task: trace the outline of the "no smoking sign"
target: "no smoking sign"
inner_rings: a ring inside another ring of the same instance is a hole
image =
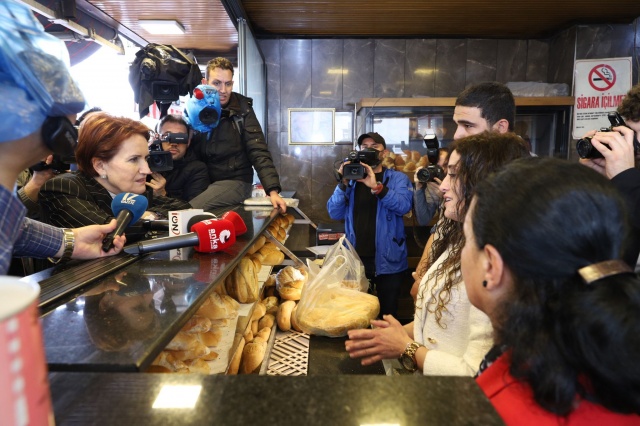
[[[598,91],[606,91],[611,89],[614,85],[616,81],[616,73],[614,69],[609,65],[605,64],[600,64],[590,70],[589,74],[588,79],[590,86],[594,89]]]

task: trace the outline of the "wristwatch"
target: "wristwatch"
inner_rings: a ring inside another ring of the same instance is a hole
[[[417,342],[413,341],[413,342],[409,343],[400,358],[400,362],[406,370],[413,372],[417,370],[417,362],[415,356],[416,351],[421,347],[425,346]]]

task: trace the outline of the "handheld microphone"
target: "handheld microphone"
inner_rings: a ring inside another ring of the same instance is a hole
[[[237,236],[241,235],[247,232],[247,227],[241,216],[237,212],[232,210],[224,213],[220,217],[223,219],[229,220],[233,223]]]
[[[161,251],[179,248],[194,246],[196,251],[206,253],[221,251],[225,250],[234,244],[236,240],[235,230],[232,222],[224,219],[207,219],[193,224],[190,229],[192,232],[183,235],[161,238],[139,242],[125,247],[123,251],[130,254],[140,254],[155,251]]]
[[[103,240],[102,250],[105,252],[109,251],[113,246],[113,239],[117,236],[122,235],[126,227],[131,223],[137,222],[145,212],[148,206],[148,200],[142,195],[131,193],[120,193],[114,197],[111,206],[113,212],[116,217],[117,224],[115,230],[106,236]]]

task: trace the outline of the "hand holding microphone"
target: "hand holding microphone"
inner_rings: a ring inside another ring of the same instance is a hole
[[[116,228],[104,238],[102,248],[103,252],[108,252],[113,246],[113,237],[122,235],[129,224],[137,222],[146,210],[148,206],[148,201],[144,196],[132,193],[120,193],[114,197],[111,207],[117,222]]]

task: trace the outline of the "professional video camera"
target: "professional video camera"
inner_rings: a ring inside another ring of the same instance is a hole
[[[48,165],[44,160],[30,167],[31,170],[35,172],[51,169],[56,173],[65,173],[70,169],[70,165],[77,163],[74,155],[69,156],[65,156],[57,154],[53,154],[53,161]]]
[[[214,129],[219,123],[221,115],[221,105],[218,92],[213,86],[207,85],[198,85],[193,91],[193,96],[187,100],[184,112],[184,117],[191,128],[199,132],[206,133]]]
[[[379,162],[379,152],[372,148],[365,148],[359,151],[351,151],[348,155],[345,161],[350,161],[350,164],[345,164],[343,168],[343,175],[344,179],[356,180],[364,178],[366,175],[366,170],[361,163],[367,164],[371,166]]]
[[[585,159],[603,158],[603,155],[595,148],[593,146],[591,142],[592,137],[586,137],[578,140],[576,143],[576,147],[579,157]],[[628,127],[619,113],[614,111],[615,112],[609,112],[607,117],[611,125],[609,128],[604,127],[599,129],[600,132],[612,132],[614,127],[624,126]],[[640,150],[640,143],[634,132],[634,140],[633,144],[634,148],[634,154],[637,155]]]
[[[147,160],[149,167],[152,172],[158,172],[173,170],[173,162],[171,153],[163,150],[161,143],[162,143],[161,136],[156,134],[156,139],[149,146],[149,156]],[[165,135],[172,135],[170,132]],[[182,134],[174,134],[178,136]]]
[[[427,156],[430,164],[417,172],[417,180],[424,183],[432,181],[436,178],[443,180],[446,174],[443,168],[437,164],[439,157],[439,142],[435,133],[432,129],[427,129],[426,134],[424,137],[424,142],[427,149]]]

